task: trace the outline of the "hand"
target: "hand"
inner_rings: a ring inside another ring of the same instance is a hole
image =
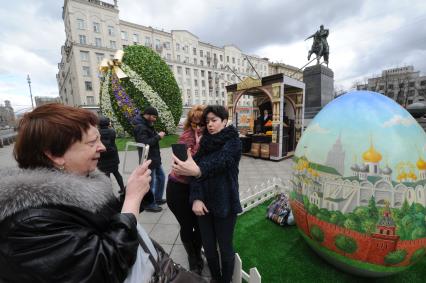
[[[197,130],[195,130],[195,138],[196,144],[200,144],[199,143],[201,139],[202,135],[201,130],[200,132],[197,128]]]
[[[188,147],[187,154],[188,157],[186,161],[182,161],[177,158],[174,154],[172,154],[174,163],[172,166],[172,168],[176,174],[184,176],[199,176],[201,173],[200,169],[193,159],[191,153],[191,149],[189,148]]]
[[[192,209],[195,215],[196,214],[198,216],[202,216],[209,212],[204,203],[200,200],[195,200],[193,203]]]
[[[139,215],[140,204],[143,198],[150,188],[151,176],[151,171],[147,168],[151,164],[151,160],[146,160],[143,164],[138,166],[131,174],[128,179],[126,190],[126,193],[122,209],[122,213],[132,213],[136,216]]]
[[[162,131],[157,134],[159,135],[161,139],[165,136],[165,132]]]

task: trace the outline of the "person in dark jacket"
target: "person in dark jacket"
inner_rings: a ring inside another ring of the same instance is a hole
[[[157,119],[158,115],[158,111],[153,107],[148,106],[143,112],[142,116],[138,115],[133,121],[134,127],[134,137],[136,142],[146,144],[144,145],[149,145],[148,159],[152,161],[150,167],[152,180],[150,186],[152,192],[154,196],[154,200],[151,204],[144,206],[144,210],[152,212],[159,212],[163,209],[159,206],[167,202],[163,198],[165,182],[165,175],[162,166],[159,142],[166,134],[162,131],[158,133],[155,131],[153,124]],[[142,152],[140,148],[138,148],[139,160],[140,162]]]
[[[237,130],[232,126],[226,127],[228,116],[227,110],[222,106],[207,106],[203,113],[202,119],[206,122],[206,129],[201,139],[199,149],[193,159],[188,150],[188,159],[184,162],[173,156],[174,162],[173,169],[177,174],[195,177],[191,182],[190,200],[194,212],[198,217],[199,226],[206,257],[213,279],[219,282],[230,283],[233,273],[235,252],[232,243],[234,230],[238,213],[243,212],[239,199],[238,168],[241,157],[241,144]],[[218,242],[221,258],[222,268],[220,268],[219,259],[216,246]]]
[[[20,168],[0,169],[1,180],[0,185],[0,282],[123,282],[133,271],[134,263],[140,261],[138,238],[139,227],[136,218],[139,214],[139,207],[142,199],[149,190],[150,176],[149,161],[137,167],[129,177],[123,206],[119,207],[117,200],[113,193],[110,180],[101,172],[96,169],[101,152],[106,151],[97,128],[98,118],[94,113],[84,109],[71,107],[60,104],[46,104],[26,113],[19,123],[19,131],[13,154]],[[146,257],[143,265],[137,267],[143,269],[142,276],[138,282],[147,282],[153,277],[154,269]]]
[[[99,118],[99,130],[101,137],[101,143],[105,146],[106,150],[100,153],[100,158],[98,162],[98,169],[105,173],[109,178],[111,173],[113,174],[120,188],[120,194],[124,194],[124,189],[125,189],[122,176],[119,172],[118,167],[120,162],[118,153],[115,141],[116,137],[116,133],[114,129],[110,126],[110,119],[103,116]]]

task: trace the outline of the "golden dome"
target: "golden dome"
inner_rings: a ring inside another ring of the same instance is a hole
[[[417,168],[420,170],[426,170],[426,162],[421,158],[420,157],[416,164]]]
[[[416,181],[417,179],[417,177],[415,173],[411,172],[408,174],[408,178],[413,179],[411,180]]]
[[[381,161],[382,157],[380,153],[377,152],[374,148],[372,144],[371,145],[368,151],[364,152],[362,156],[364,160],[364,161],[373,163],[377,163]]]
[[[407,178],[407,174],[404,172],[403,172],[397,176],[397,180],[399,181],[404,180]]]

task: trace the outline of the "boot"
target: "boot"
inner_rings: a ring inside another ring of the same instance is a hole
[[[201,275],[202,269],[199,268],[199,261],[196,254],[195,248],[192,242],[183,242],[184,247],[188,255],[189,268],[190,270],[191,271],[200,275]]]
[[[231,282],[234,270],[234,256],[233,258],[225,260],[222,261],[222,281],[223,283],[227,283]]]
[[[207,262],[210,270],[211,276],[211,282],[221,282],[222,278],[220,268],[219,258],[217,257],[213,258],[207,258]]]

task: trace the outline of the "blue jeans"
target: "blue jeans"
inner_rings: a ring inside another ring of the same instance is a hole
[[[157,167],[152,169],[151,170],[151,177],[152,179],[150,185],[150,189],[152,192],[154,196],[154,202],[148,206],[157,206],[156,201],[158,201],[162,199],[163,198],[165,182],[165,175],[162,167],[161,165]]]

